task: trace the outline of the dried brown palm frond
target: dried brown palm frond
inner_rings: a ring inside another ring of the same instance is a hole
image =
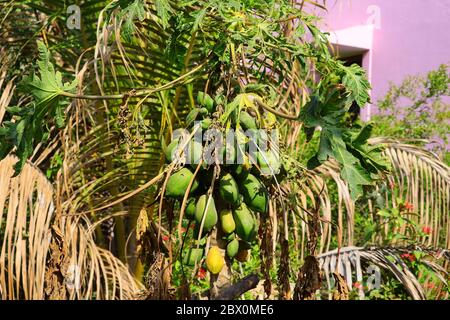
[[[430,227],[432,233],[422,239],[422,244],[428,246],[450,248],[450,168],[435,155],[420,147],[384,138],[376,138],[371,140],[371,144],[383,144],[386,146],[385,153],[392,165],[392,174],[388,177],[388,181],[383,188],[378,189],[384,199],[386,209],[390,207],[397,208],[399,205],[397,201],[398,198],[409,202],[412,206],[411,212],[415,214],[410,218],[421,227]],[[387,228],[384,232],[390,232]]]
[[[131,299],[141,290],[141,285],[135,281],[124,264],[109,252],[96,246],[89,222],[81,217],[77,219],[66,217],[55,220],[54,209],[54,189],[47,179],[37,168],[27,163],[20,175],[12,178],[14,171],[13,166],[17,159],[9,156],[0,162],[0,299],[44,299],[48,298],[89,299]]]
[[[385,154],[391,165],[392,169],[391,173],[386,175],[386,179],[378,181],[377,187],[382,203],[376,202],[382,208],[398,208],[398,198],[411,203],[413,207],[411,218],[419,227],[427,226],[431,228],[432,233],[422,239],[422,244],[428,246],[450,248],[450,218],[448,214],[450,206],[450,168],[439,160],[436,156],[420,147],[382,138],[375,138],[370,140],[370,144],[385,144]],[[312,171],[303,170],[303,177],[298,179],[296,185],[284,185],[283,189],[287,195],[294,193],[298,206],[292,210],[293,214],[294,228],[299,235],[301,261],[304,256],[305,241],[309,236],[306,221],[310,211],[317,206],[317,201],[320,205],[320,226],[319,253],[329,251],[333,235],[337,235],[338,243],[343,246],[354,246],[354,234],[356,209],[347,184],[340,176],[338,164],[333,161],[329,161]],[[338,202],[333,205],[330,196],[329,189],[332,183],[336,185]],[[374,243],[382,244],[383,236],[392,231],[387,227],[373,239]],[[369,209],[371,214],[375,216],[374,208],[375,204],[369,199]],[[332,211],[337,210],[337,217],[332,219]],[[300,221],[294,221],[297,216]]]
[[[329,293],[335,285],[331,274],[338,273],[345,278],[349,291],[354,288],[353,284],[356,283],[362,284],[365,276],[371,276],[374,271],[373,265],[384,270],[392,277],[396,278],[401,283],[412,299],[417,300],[425,299],[425,292],[416,276],[411,271],[403,260],[401,255],[406,254],[410,255],[412,251],[419,251],[425,253],[422,263],[430,267],[428,268],[437,275],[438,279],[447,284],[448,272],[435,262],[443,259],[448,260],[450,257],[448,250],[428,249],[416,246],[402,248],[388,247],[384,248],[380,247],[346,247],[327,252],[318,256],[321,267],[324,273]],[[365,298],[365,293],[361,285],[358,290],[360,298]],[[365,270],[364,267],[370,267]]]
[[[51,237],[50,230],[52,214],[54,210],[53,199],[53,189],[51,185],[42,173],[30,165],[26,165],[23,171],[18,177],[12,178],[14,172],[13,168],[16,158],[8,157],[0,162],[0,270],[0,298],[5,299],[44,299],[44,276]]]

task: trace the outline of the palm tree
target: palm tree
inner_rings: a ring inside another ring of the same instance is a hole
[[[312,1],[233,1],[224,5],[221,1],[194,1],[188,3],[164,0],[106,1],[80,0],[81,31],[67,29],[64,4],[58,1],[2,2],[2,45],[7,49],[1,54],[0,85],[6,84],[0,100],[0,138],[5,142],[0,147],[1,164],[0,221],[2,252],[17,252],[1,255],[0,285],[2,298],[174,298],[171,277],[184,243],[180,237],[186,200],[175,202],[163,196],[167,181],[178,168],[176,163],[166,164],[162,151],[176,128],[185,127],[187,114],[196,108],[197,91],[222,98],[222,115],[245,107],[277,115],[285,175],[283,181],[267,184],[271,195],[269,217],[263,224],[265,232],[260,238],[266,293],[271,294],[269,272],[276,263],[280,271],[277,287],[281,298],[291,298],[288,239],[293,236],[302,261],[308,256],[315,257],[331,248],[332,237],[337,230],[339,246],[354,244],[355,202],[365,189],[376,185],[389,166],[381,155],[383,148],[396,174],[390,176],[406,186],[400,190],[408,195],[416,207],[424,208],[421,219],[436,221],[436,233],[429,244],[448,248],[449,242],[441,242],[439,228],[448,228],[448,168],[422,150],[390,141],[369,140],[370,126],[349,128],[344,121],[346,111],[354,101],[361,106],[367,102],[369,85],[362,69],[356,66],[346,67],[329,54],[326,36],[316,26],[316,17],[304,9],[323,5]],[[228,267],[212,280],[212,290],[232,285]],[[330,189],[335,182],[338,192],[338,216],[333,218]],[[68,274],[83,273],[78,291],[67,285]],[[36,76],[24,77],[16,70],[31,70],[36,66],[34,57],[38,57]],[[31,32],[16,27],[18,23],[40,26]],[[40,230],[33,239],[21,236],[28,231]],[[28,252],[39,255],[40,265],[34,264]],[[21,268],[31,270],[27,279],[20,275]],[[222,117],[221,126],[231,125],[232,120]],[[414,171],[399,171],[405,169],[405,157]],[[281,253],[276,251],[277,240],[283,240]],[[414,174],[416,185],[404,182]],[[17,91],[14,86],[20,81],[25,90]],[[33,185],[22,194],[14,191]],[[38,239],[49,239],[47,245]],[[17,176],[13,177],[12,162]],[[421,184],[425,176],[431,179]],[[3,228],[2,216],[7,217]]]

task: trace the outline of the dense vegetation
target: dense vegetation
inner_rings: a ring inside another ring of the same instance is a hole
[[[180,1],[154,0],[79,1],[81,30],[68,28],[72,18],[59,0],[1,2],[0,74],[0,170],[0,232],[1,254],[0,291],[1,298],[104,299],[278,298],[283,299],[422,298],[448,298],[449,209],[450,170],[438,157],[416,145],[393,139],[405,137],[383,129],[381,119],[367,124],[349,120],[349,107],[368,103],[370,86],[363,69],[356,65],[347,66],[330,53],[326,35],[318,28],[315,10],[325,10],[321,2],[284,0]],[[199,129],[213,129],[222,134],[236,132],[232,144],[222,142],[207,162],[196,149],[207,148],[216,141],[190,140]],[[448,92],[448,71],[443,67],[424,82],[429,91],[416,99],[415,106]],[[368,286],[372,267],[380,268],[381,287]],[[249,150],[261,140],[271,148],[254,157]],[[394,106],[398,94],[395,88],[380,106]],[[26,250],[14,250],[23,241],[39,263],[26,265],[32,258]],[[24,278],[18,265],[27,266],[30,275]],[[173,135],[179,129],[188,129],[177,139]],[[380,139],[373,132],[390,133]],[[242,162],[221,163],[223,158]],[[416,138],[430,138],[428,133]]]

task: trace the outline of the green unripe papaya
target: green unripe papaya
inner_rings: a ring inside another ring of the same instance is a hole
[[[199,141],[195,140],[191,140],[189,144],[188,145],[188,152],[189,154],[187,160],[186,158],[186,163],[189,163],[195,169],[202,158],[203,154],[203,147],[201,143]]]
[[[247,177],[249,173],[248,169],[243,165],[239,164],[240,165],[236,165],[234,170],[233,173],[234,178],[235,176],[236,181],[243,182]]]
[[[207,206],[208,201],[209,197],[208,195],[202,195],[198,200],[196,205],[195,216],[195,221],[200,228],[202,222],[203,216],[206,215],[203,227],[203,231],[209,232],[216,224],[218,220],[218,215],[216,210],[215,203],[213,198],[210,199],[208,207]]]
[[[281,166],[279,156],[278,158],[273,150],[268,150],[264,152],[258,152],[257,160],[260,167],[261,173],[262,175],[266,175],[270,176],[274,174],[278,174],[280,171]]]
[[[249,174],[240,186],[241,192],[244,197],[244,201],[250,209],[265,214],[268,212],[268,203],[269,199],[267,190],[261,181],[253,175]]]
[[[234,232],[236,227],[231,210],[222,210],[220,213],[220,219],[223,232],[227,234]]]
[[[204,253],[204,249],[200,248],[190,248],[186,253],[183,258],[183,263],[186,265],[191,266],[195,266],[196,262],[198,264],[201,260],[203,257]]]
[[[233,211],[233,216],[236,226],[236,233],[241,239],[249,242],[253,241],[255,237],[257,232],[257,228],[256,221],[254,217],[251,212],[244,203],[241,206]]]
[[[226,252],[227,254],[230,258],[234,258],[237,254],[239,250],[239,243],[238,239],[234,239],[228,243],[226,248]]]
[[[240,124],[245,130],[249,130],[251,129],[255,130],[257,129],[257,125],[255,120],[248,112],[243,110],[243,111],[240,112],[239,119]]]
[[[214,100],[207,94],[203,92],[198,92],[197,99],[197,103],[208,110],[209,113],[213,113],[214,111]]]
[[[185,218],[189,219],[190,220],[194,220],[195,216],[196,201],[195,198],[189,198],[186,205],[185,214]]]
[[[219,194],[223,200],[227,202],[232,205],[234,205],[238,202],[239,198],[239,191],[238,186],[236,182],[230,173],[226,173],[220,180],[219,185]]]
[[[172,162],[174,158],[177,154],[178,147],[180,143],[180,138],[178,138],[171,141],[171,142],[166,148],[164,151],[165,156],[167,161],[170,163]]]
[[[223,164],[235,164],[236,160],[236,150],[234,146],[229,144],[227,144],[221,148],[221,153]]]
[[[193,178],[193,174],[188,168],[184,168],[171,175],[167,183],[165,194],[166,196],[171,197],[178,198],[183,197],[190,182]],[[198,183],[196,178],[193,183],[191,188],[190,193],[192,193],[198,188]]]
[[[203,130],[206,130],[211,126],[212,122],[211,118],[206,118],[201,121],[201,126]]]

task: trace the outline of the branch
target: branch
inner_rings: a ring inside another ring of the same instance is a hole
[[[137,89],[133,92],[132,96],[143,96],[170,89],[176,86],[183,80],[191,75],[195,73],[202,68],[207,64],[207,60],[206,60],[190,71],[186,73],[174,80],[159,87],[155,88]],[[60,95],[76,99],[97,100],[101,100],[122,99],[130,94],[130,93],[111,95],[81,95],[69,93],[64,91],[60,93]],[[185,82],[193,81],[190,79]]]
[[[232,300],[240,296],[246,292],[250,290],[255,288],[258,284],[260,280],[256,274],[252,274],[242,279],[238,282],[222,290],[221,291],[218,296],[215,297],[216,300]]]
[[[290,120],[299,120],[299,115],[289,115],[276,110],[266,104],[259,98],[255,98],[255,101],[259,106],[267,111],[272,113],[282,118]]]

